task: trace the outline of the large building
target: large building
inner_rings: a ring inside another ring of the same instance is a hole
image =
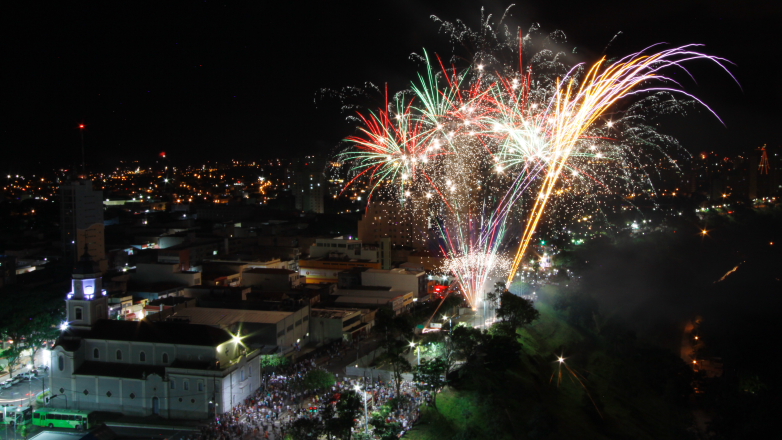
[[[361,273],[361,278],[362,286],[386,286],[396,290],[412,291],[415,298],[421,299],[427,297],[428,293],[428,280],[424,271],[417,271],[400,268],[387,270],[373,269],[366,270]]]
[[[88,180],[66,181],[60,186],[59,191],[61,206],[61,238],[63,246],[63,252],[66,262],[71,265],[77,262],[79,257],[86,247],[89,254],[99,265],[101,272],[105,272],[108,267],[105,252],[103,206],[102,191],[94,190],[92,182]]]
[[[324,214],[324,196],[327,189],[324,174],[325,162],[313,156],[308,156],[301,159],[288,176],[292,181],[292,190],[295,197],[295,206],[297,210],[316,213]]]
[[[430,236],[430,219],[421,212],[415,213],[403,210],[398,201],[382,201],[370,203],[358,224],[358,239],[366,243],[378,243],[384,239],[389,239],[392,245],[410,247],[421,250],[426,248],[427,240]]]
[[[184,322],[121,321],[108,319],[108,301],[101,284],[100,272],[86,254],[79,262],[73,277],[73,287],[66,300],[68,322],[51,352],[50,386],[53,394],[49,406],[118,412],[138,416],[158,415],[165,418],[204,419],[229,409],[251,395],[260,385],[260,350],[247,347],[238,329],[234,332],[218,326],[193,324]]]
[[[388,240],[383,240],[378,244],[365,244],[361,241],[348,238],[337,237],[332,239],[319,239],[310,247],[309,258],[299,261],[300,274],[305,277],[307,283],[337,283],[339,276],[339,272],[359,267],[363,268],[378,269],[390,267],[391,259],[391,251]]]

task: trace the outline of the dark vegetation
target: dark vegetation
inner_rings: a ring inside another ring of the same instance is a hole
[[[565,253],[560,261],[576,272],[575,279],[559,278],[559,285],[538,286],[540,317],[511,335],[499,328],[486,333],[465,327],[456,327],[452,339],[466,362],[449,376],[450,385],[441,392],[436,407],[427,407],[421,423],[407,435],[415,439],[472,439],[697,438],[692,410],[702,412],[715,439],[756,438],[775,430],[775,408],[782,407],[779,396],[781,383],[777,370],[782,326],[776,316],[782,304],[782,256],[779,251],[782,217],[778,211],[742,210],[732,215],[714,214],[670,224],[668,230],[599,239]],[[705,340],[706,355],[723,359],[724,377],[709,380],[694,372],[678,355],[684,323],[702,315],[700,333]],[[692,384],[697,383],[703,393],[695,394]],[[738,265],[738,269],[721,280],[726,273]],[[556,361],[562,355],[565,364]]]

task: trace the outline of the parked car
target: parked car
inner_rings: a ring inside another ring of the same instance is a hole
[[[9,389],[15,383],[11,380],[5,380],[7,381],[3,381],[1,385],[0,383],[0,389]]]
[[[20,383],[23,379],[22,376],[18,375],[9,380],[13,383],[12,384]]]

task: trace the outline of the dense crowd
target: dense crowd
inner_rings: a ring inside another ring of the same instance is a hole
[[[261,386],[253,395],[229,411],[219,415],[207,426],[201,428],[200,436],[194,436],[193,440],[216,440],[283,439],[291,424],[299,418],[320,418],[320,411],[311,411],[319,408],[340,394],[353,389],[358,385],[367,390],[366,397],[369,406],[377,408],[386,404],[391,399],[395,398],[396,391],[394,385],[380,380],[367,383],[363,380],[348,379],[337,375],[335,385],[328,390],[303,390],[298,384],[309,371],[329,365],[337,358],[344,356],[348,346],[341,342],[322,348],[320,352],[309,358],[279,369],[274,373],[263,377]],[[416,389],[412,383],[404,382],[401,387],[404,403],[389,413],[386,419],[386,423],[400,423],[400,436],[418,420],[420,405],[427,400],[428,396]],[[362,410],[354,430],[364,430],[364,415]],[[321,362],[315,362],[318,358],[323,358]]]

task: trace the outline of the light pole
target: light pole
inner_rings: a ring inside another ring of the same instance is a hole
[[[447,317],[446,315],[442,315],[443,321],[448,320],[449,324],[449,333],[451,332],[452,328],[452,317]]]
[[[361,390],[360,386],[356,383],[355,390],[358,392],[362,392],[364,400],[364,404],[365,430],[365,434],[368,434],[368,414],[367,403],[366,392]],[[366,382],[365,385],[366,387]]]

